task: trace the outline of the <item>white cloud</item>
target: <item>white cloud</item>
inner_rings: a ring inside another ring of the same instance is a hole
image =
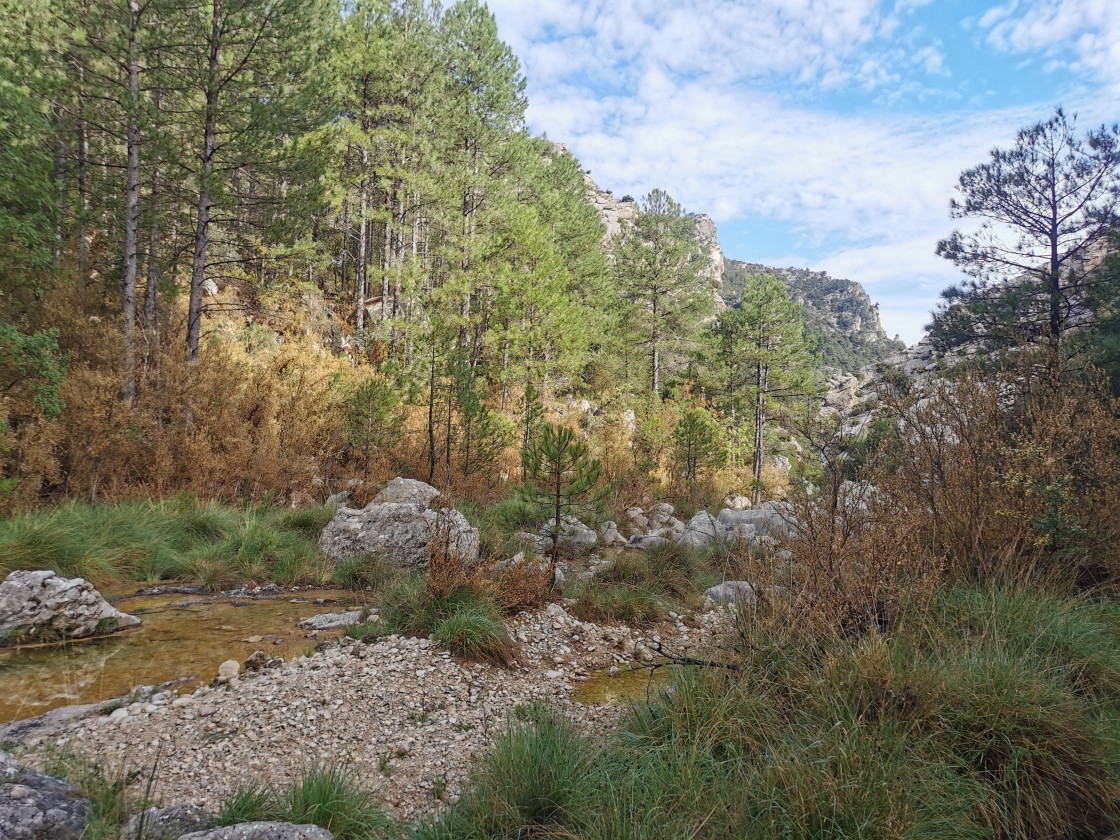
[[[1120,5],[1113,0],[1038,0],[1028,3],[1012,0],[989,10],[979,18],[979,25],[988,30],[988,42],[1001,51],[1011,53],[1045,55],[1053,68],[1062,67],[1093,74],[1110,83],[1120,83]]]
[[[941,41],[910,22],[927,0],[689,0],[491,1],[502,35],[524,61],[530,82],[530,124],[569,145],[603,188],[639,196],[655,186],[666,188],[690,210],[710,213],[719,223],[757,218],[786,223],[796,232],[800,263],[863,282],[879,301],[887,328],[915,341],[940,290],[958,277],[951,265],[932,255],[937,241],[952,229],[947,203],[960,171],[983,160],[991,147],[1009,143],[1018,128],[1047,115],[1053,101],[996,110],[968,110],[924,116],[889,114],[868,108],[858,115],[822,108],[829,95],[859,96],[880,102],[960,99],[961,92],[943,86],[951,71]],[[1025,4],[1011,0],[969,23],[984,30],[997,48],[1018,53],[1077,38],[1077,62],[1099,65],[1120,42],[1120,3],[1113,0],[1046,0]],[[1085,98],[1090,113],[1115,110],[1116,96]],[[736,258],[759,259],[758,254],[730,253]]]

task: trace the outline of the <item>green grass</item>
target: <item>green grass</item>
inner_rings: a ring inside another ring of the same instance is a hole
[[[663,618],[669,611],[685,612],[701,604],[703,591],[721,579],[711,571],[711,555],[671,544],[649,552],[629,551],[621,553],[597,580],[572,582],[565,593],[576,601],[572,609],[576,616],[584,621],[643,623]]]
[[[338,566],[334,574],[335,579],[338,584],[347,588],[367,590],[376,593],[383,592],[402,578],[402,570],[380,554],[363,554],[344,559]]]
[[[120,837],[131,813],[142,808],[142,804],[133,804],[126,788],[140,775],[123,771],[112,774],[82,756],[61,749],[52,749],[46,753],[43,771],[49,775],[65,778],[74,783],[90,804],[85,829],[82,836],[84,840],[116,840]]]
[[[243,788],[225,803],[219,815],[219,824],[226,825],[256,821],[278,821],[321,826],[334,834],[336,840],[388,840],[402,836],[400,829],[379,804],[372,793],[354,784],[343,770],[333,766],[320,766],[307,769],[293,782],[284,788],[254,787]]]
[[[294,511],[263,509],[240,510],[219,504],[203,502],[186,493],[161,502],[128,502],[105,505],[67,504],[43,511],[0,520],[0,576],[16,569],[51,569],[64,576],[79,576],[100,584],[126,581],[195,580],[214,590],[242,582],[274,582],[284,585],[320,583],[330,580],[331,568],[317,546],[319,528],[329,518],[330,508],[325,507]]]
[[[415,840],[460,839],[584,836],[597,780],[592,773],[596,758],[595,748],[589,740],[578,734],[570,724],[542,707],[531,707],[522,715],[530,719],[527,726],[513,726],[497,743],[493,751],[473,769],[462,802],[438,822],[422,826],[414,834]]]
[[[1043,591],[953,586],[923,605],[905,607],[890,635],[812,637],[806,630],[756,616],[725,642],[738,648],[731,660],[739,669],[679,669],[671,686],[648,702],[634,704],[617,732],[598,738],[577,735],[553,718],[531,714],[528,725],[512,729],[475,773],[461,801],[442,821],[422,828],[418,837],[676,838],[681,837],[791,838],[1103,838],[1120,828],[1120,630],[1116,605]]]
[[[513,660],[514,648],[505,628],[500,605],[491,594],[470,583],[458,586],[446,593],[432,593],[422,577],[406,577],[386,592],[380,603],[380,633],[424,637],[430,635],[443,644],[454,654],[482,661],[506,665]]]

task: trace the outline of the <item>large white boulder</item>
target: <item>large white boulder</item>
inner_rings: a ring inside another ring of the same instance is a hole
[[[54,641],[100,635],[140,625],[140,619],[117,610],[105,600],[92,584],[82,578],[66,579],[49,570],[15,570],[0,585],[0,644],[22,641]]]
[[[690,548],[700,549],[714,544],[721,545],[733,542],[736,537],[734,530],[726,526],[706,510],[702,510],[691,518],[678,540],[678,545]]]
[[[425,567],[429,563],[431,547],[436,547],[467,567],[476,565],[479,555],[479,534],[459,511],[452,508],[431,509],[428,504],[440,493],[422,482],[396,478],[364,509],[340,508],[321,533],[320,544],[326,554],[336,561],[362,554],[380,554],[400,567]]]

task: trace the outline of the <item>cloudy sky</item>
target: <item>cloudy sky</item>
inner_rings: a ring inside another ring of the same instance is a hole
[[[918,339],[940,289],[958,277],[952,265],[933,256],[936,241],[954,228],[947,208],[959,172],[984,160],[992,147],[1010,145],[1018,128],[1047,118],[1058,104],[1078,114],[1082,128],[1120,119],[1120,0],[488,0],[502,35],[523,61],[528,80],[532,130],[568,144],[603,189],[640,196],[654,187],[666,188],[691,212],[706,212],[717,221],[725,253],[732,258],[780,266],[812,267],[861,282],[880,305],[884,327],[911,342]]]

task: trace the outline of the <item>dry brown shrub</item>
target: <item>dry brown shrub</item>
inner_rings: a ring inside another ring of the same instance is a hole
[[[1076,578],[1115,578],[1120,566],[1120,429],[1116,405],[1099,381],[1070,378],[1058,385],[1039,380],[1030,368],[985,381],[968,375],[956,382],[941,382],[919,400],[884,393],[884,403],[899,429],[899,438],[884,448],[877,484],[910,523],[915,547],[941,559],[951,573],[973,579],[1000,578],[1024,581],[1045,574],[1067,583]]]

